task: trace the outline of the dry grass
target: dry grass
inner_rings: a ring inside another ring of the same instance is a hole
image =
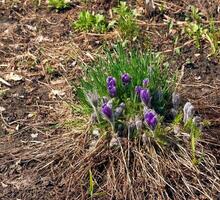
[[[15,164],[16,167],[22,166],[22,173],[26,175],[31,166],[31,182],[21,185],[18,191],[19,195],[26,199],[34,199],[35,196],[41,199],[49,199],[53,198],[58,199],[63,196],[67,199],[89,199],[89,172],[91,169],[94,183],[94,190],[93,199],[196,199],[215,199],[220,187],[219,171],[217,169],[217,159],[199,142],[196,155],[204,157],[199,165],[193,165],[191,161],[191,153],[189,145],[189,138],[185,136],[177,137],[171,136],[177,141],[168,147],[162,147],[157,144],[154,139],[148,138],[145,145],[140,141],[129,141],[129,146],[127,139],[120,139],[121,146],[110,148],[109,143],[109,139],[103,137],[98,140],[94,148],[90,147],[91,140],[90,133],[92,129],[90,123],[81,128],[73,127],[76,129],[69,133],[53,137],[41,143],[35,143],[31,142],[22,148],[11,148],[11,154],[7,160],[1,160],[2,166]],[[10,174],[4,175],[9,177],[7,184],[16,186],[15,181],[10,180]],[[41,192],[42,196],[37,193]]]

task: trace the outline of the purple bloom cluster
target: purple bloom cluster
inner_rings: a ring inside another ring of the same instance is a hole
[[[155,113],[156,112],[150,111],[149,111],[145,113],[144,116],[144,120],[153,130],[155,128],[158,122],[157,117]]]
[[[116,79],[114,77],[110,76],[107,78],[107,87],[109,94],[111,97],[115,97],[117,93],[116,84]]]
[[[123,85],[127,85],[131,82],[131,78],[129,74],[127,73],[123,74],[122,74],[121,78]]]

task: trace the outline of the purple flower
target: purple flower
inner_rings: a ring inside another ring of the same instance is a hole
[[[147,78],[143,80],[143,85],[144,87],[148,85],[149,81],[149,79]]]
[[[128,73],[124,73],[126,74],[122,74],[121,78],[123,85],[127,85],[131,82],[131,78]]]
[[[144,120],[153,130],[155,128],[158,122],[157,117],[155,113],[156,112],[150,111],[149,111],[145,113],[144,116]]]
[[[107,87],[109,95],[112,97],[116,96],[117,92],[116,85],[116,79],[114,77],[111,76],[107,77],[106,83],[107,81]]]
[[[105,102],[102,106],[102,110],[101,108],[102,113],[106,119],[112,121],[113,117],[113,115],[112,108],[106,103]]]
[[[148,89],[142,89],[140,93],[140,97],[142,102],[147,106],[150,100],[150,94]]]
[[[116,86],[116,79],[114,77],[110,76],[108,76],[106,82],[107,82],[107,86]]]
[[[135,89],[136,94],[137,94],[139,97],[142,89],[144,89],[140,86],[136,86]]]
[[[115,86],[108,86],[108,90],[109,94],[111,97],[115,97],[117,93],[117,90]]]

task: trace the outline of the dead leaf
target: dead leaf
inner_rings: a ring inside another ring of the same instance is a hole
[[[64,96],[65,94],[66,93],[60,90],[52,90],[51,93],[53,96]]]
[[[12,72],[10,74],[6,75],[5,79],[8,80],[18,81],[22,80],[23,77]]]
[[[0,106],[0,112],[2,112],[6,110],[5,108]]]
[[[4,80],[5,79],[0,78],[0,82],[3,84],[8,86],[11,87],[11,84]]]
[[[8,186],[8,185],[2,182],[1,183],[3,188],[9,187]]]
[[[38,137],[38,133],[34,133],[36,134],[31,134],[32,139],[33,138],[37,138]]]

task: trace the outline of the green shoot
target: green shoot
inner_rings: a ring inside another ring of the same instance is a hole
[[[192,160],[193,164],[198,164],[198,161],[196,157],[196,146],[197,142],[201,135],[201,131],[195,124],[192,119],[190,120],[186,123],[185,128],[188,129],[186,130],[190,132],[191,145],[192,155]]]
[[[48,3],[49,7],[50,7],[54,8],[58,11],[68,8],[70,5],[70,3],[65,0],[49,0]]]
[[[79,16],[78,20],[77,21],[73,23],[72,28],[73,26],[73,29],[81,31],[90,32],[101,33],[105,33],[108,29],[109,28],[108,24],[104,15],[99,14],[95,14],[91,13],[88,11],[82,11]]]
[[[117,27],[123,40],[127,39],[130,40],[135,40],[137,37],[140,31],[136,21],[136,18],[137,16],[135,11],[130,9],[127,5],[126,2],[120,2],[120,5],[116,8],[113,9],[113,10],[117,15]]]

